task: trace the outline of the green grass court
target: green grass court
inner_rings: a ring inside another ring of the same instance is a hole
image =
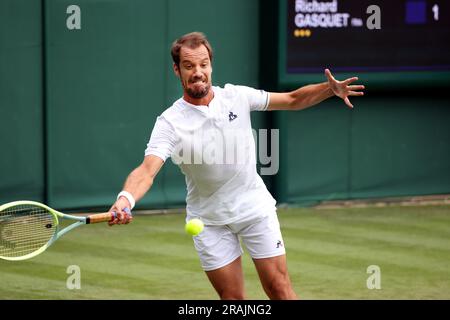
[[[307,209],[279,209],[279,217],[288,254],[288,266],[295,288],[301,299],[450,299],[450,206],[388,207],[379,208],[360,208],[327,210]],[[0,299],[7,299],[192,299],[218,299],[201,268],[190,237],[184,233],[184,214],[164,215],[137,215],[132,225],[111,227],[95,225],[81,227],[63,237],[44,253],[28,261],[14,262],[0,260]],[[248,299],[267,299],[261,287],[249,255],[245,253],[243,259]],[[81,289],[70,290],[66,288],[66,281],[69,276],[65,271],[69,265],[78,265],[81,269]],[[381,290],[369,290],[366,285],[369,265],[378,265],[381,270]]]

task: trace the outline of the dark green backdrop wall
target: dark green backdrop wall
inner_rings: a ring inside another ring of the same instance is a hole
[[[0,148],[0,201],[4,202],[19,199],[41,200],[44,196],[45,177],[44,173],[43,122],[43,99],[42,36],[41,1],[8,0],[0,2]]]
[[[258,86],[258,1],[230,0],[226,1],[138,0],[71,1],[61,0],[6,0],[1,2],[1,70],[0,75],[1,113],[3,125],[0,129],[3,154],[1,158],[0,202],[4,202],[26,198],[43,201],[58,208],[101,207],[111,204],[129,172],[143,160],[144,151],[156,117],[181,96],[180,86],[171,69],[170,44],[180,35],[193,31],[201,31],[207,34],[215,50],[213,82],[223,86],[226,82]],[[168,160],[151,191],[140,204],[141,207],[170,207],[184,204],[185,194],[184,179],[178,169]],[[66,20],[72,15],[66,9],[75,4],[81,8],[81,30],[68,30]],[[254,115],[254,127],[261,126],[264,120],[261,115]]]
[[[280,128],[281,140],[287,143],[281,144],[282,164],[277,181],[278,201],[306,205],[325,200],[369,198],[438,194],[449,194],[450,187],[450,98],[430,93],[425,95],[387,94],[375,94],[371,97],[370,90],[366,97],[352,99],[356,109],[350,110],[336,97],[319,106],[296,113],[281,112],[276,115],[276,125]]]
[[[108,207],[113,202],[128,173],[142,161],[145,148],[156,117],[181,95],[180,86],[172,71],[169,50],[173,39],[187,32],[204,31],[215,49],[213,80],[217,86],[228,82],[273,90],[289,90],[277,85],[276,13],[269,1],[247,0],[208,1],[156,0],[75,0],[1,0],[0,5],[0,140],[2,154],[0,161],[0,202],[27,199],[43,201],[58,209]],[[314,108],[299,112],[256,113],[252,115],[254,128],[280,128],[280,170],[277,175],[263,178],[280,202],[307,204],[330,199],[450,193],[450,98],[429,91],[416,94],[417,88],[400,92],[370,91],[369,84],[367,97],[355,99],[356,108],[350,111],[336,97]],[[184,177],[169,160],[157,178],[155,185],[139,206],[149,208],[183,206],[185,196]],[[74,4],[81,8],[81,30],[69,30],[66,25],[68,6]]]

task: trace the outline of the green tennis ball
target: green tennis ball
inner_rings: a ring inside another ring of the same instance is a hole
[[[202,221],[199,219],[195,218],[188,221],[185,226],[185,230],[189,235],[196,236],[203,231],[204,225]]]

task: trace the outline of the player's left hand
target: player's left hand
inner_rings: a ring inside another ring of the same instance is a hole
[[[365,89],[364,85],[349,85],[358,80],[358,77],[349,78],[343,81],[339,81],[334,78],[329,69],[325,69],[325,74],[328,80],[329,85],[334,94],[339,97],[342,98],[348,107],[353,108],[353,106],[349,100],[349,96],[363,96],[364,92],[357,90],[363,90]]]

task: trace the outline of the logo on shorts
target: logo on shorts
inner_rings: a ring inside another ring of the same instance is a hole
[[[278,240],[276,248],[284,247],[283,246],[283,244],[281,240]]]
[[[229,114],[229,120],[230,122],[234,120],[238,117],[236,114],[232,114],[234,113],[230,111]]]

